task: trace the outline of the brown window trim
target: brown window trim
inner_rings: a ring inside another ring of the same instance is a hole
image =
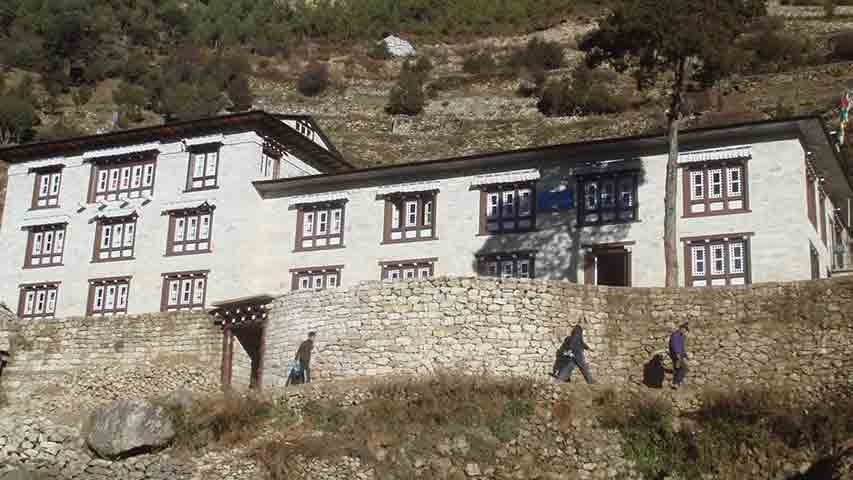
[[[509,233],[522,233],[536,231],[537,204],[536,199],[536,185],[534,181],[526,182],[484,185],[480,186],[480,223],[478,235],[483,236],[499,235]],[[489,207],[488,202],[489,194],[498,193],[498,214],[497,219],[498,229],[490,231],[488,225],[490,218],[488,214]],[[504,217],[503,213],[504,205],[504,198],[501,193],[508,190],[516,191],[514,198],[515,211],[513,217]],[[530,213],[526,215],[519,215],[518,206],[518,190],[527,190],[530,189]],[[505,230],[503,223],[513,221],[517,227]],[[518,224],[523,221],[529,221],[531,226],[518,228]]]
[[[19,298],[17,316],[22,319],[54,318],[56,307],[58,303],[58,292],[61,282],[40,282],[19,285]],[[25,313],[26,307],[26,298],[28,292],[34,292],[33,307],[33,312],[35,309],[38,293],[45,290],[45,304],[42,313]],[[50,303],[50,292],[53,291],[53,309],[48,311]]]
[[[94,243],[93,248],[92,263],[97,263],[133,260],[135,257],[135,250],[136,236],[138,225],[138,216],[135,212],[125,217],[100,218],[96,220],[96,225]],[[122,239],[121,244],[118,248],[113,246],[115,224],[122,224]],[[107,225],[111,226],[110,245],[106,247],[101,247],[102,240],[102,236],[104,229]],[[133,225],[133,229],[131,243],[129,247],[125,246],[128,225]],[[101,253],[107,253],[107,258],[101,258]],[[119,252],[119,256],[116,257],[112,256],[113,252]],[[130,253],[126,256],[122,254],[130,249]]]
[[[815,194],[817,176],[809,159],[807,158],[805,162],[805,174],[806,192],[807,214],[809,220],[816,232],[818,230],[817,217],[816,192]]]
[[[194,271],[172,272],[162,274],[161,307],[160,312],[182,311],[204,309],[206,304],[207,290],[209,283],[209,276],[210,270],[198,270]],[[180,303],[181,297],[183,282],[190,279],[190,299],[189,303]],[[170,304],[170,284],[174,281],[178,281],[177,300],[178,304]],[[197,282],[200,278],[204,281],[202,297],[200,303],[195,301],[195,294],[197,287]]]
[[[193,146],[188,148],[189,157],[187,167],[187,176],[185,192],[191,192],[219,189],[218,175],[221,161],[221,143],[217,142],[215,143],[205,144]],[[205,155],[204,171],[202,176],[198,177],[194,176],[195,155],[200,154]],[[207,174],[207,166],[208,162],[207,155],[211,153],[216,153],[216,158],[215,169],[213,175]],[[202,182],[202,186],[193,186],[193,182]],[[205,185],[210,180],[214,181],[212,185]]]
[[[167,237],[167,245],[165,256],[178,256],[212,253],[212,239],[214,220],[214,214],[215,206],[206,202],[196,207],[163,211],[163,214],[169,216],[169,223]],[[188,233],[189,221],[192,218],[197,218],[196,235],[194,240],[185,240]],[[210,216],[207,239],[200,239],[203,216]],[[179,220],[184,220],[183,240],[176,240],[175,235]],[[186,250],[187,245],[195,245],[194,250]],[[175,251],[175,247],[181,247],[181,251]]]
[[[62,184],[62,171],[66,166],[63,164],[54,164],[45,166],[30,168],[27,173],[35,174],[33,193],[30,210],[37,210],[55,208],[60,208],[59,197],[61,192]],[[45,195],[41,195],[40,188],[43,178],[47,178],[47,187],[48,191]],[[55,175],[57,179],[56,191],[52,193],[53,185],[52,180]],[[40,201],[44,201],[44,205],[39,205]]]
[[[438,239],[436,228],[436,209],[438,190],[428,190],[417,192],[395,193],[385,195],[383,240],[381,244],[404,243],[434,240]],[[406,226],[407,215],[406,204],[412,201],[417,201],[416,216],[416,223],[412,226]],[[424,204],[431,201],[430,224],[426,224],[424,205]],[[393,207],[396,202],[398,209],[398,228],[393,228]],[[423,230],[431,230],[430,236],[418,236]],[[407,239],[406,232],[415,232],[415,237]],[[392,238],[394,233],[400,233],[400,239]]]
[[[743,285],[751,285],[751,237],[755,234],[752,232],[724,234],[706,236],[682,237],[685,271],[684,283],[685,287],[692,287],[694,280],[703,280],[707,282],[705,287],[716,286],[711,284],[715,280],[725,279],[725,286],[732,285],[732,279],[743,278]],[[743,241],[743,273],[730,273],[731,265],[729,245],[733,241]],[[724,254],[723,260],[725,273],[716,275],[712,274],[710,248],[717,245],[722,245]],[[705,246],[704,253],[704,263],[705,275],[698,277],[693,276],[693,264],[692,247]]]
[[[639,174],[638,170],[620,170],[593,174],[577,175],[577,183],[576,187],[577,197],[578,226],[584,227],[589,226],[621,224],[631,223],[639,221],[638,215],[639,209],[638,194]],[[613,195],[613,207],[603,207],[602,204],[600,183],[604,181],[612,181],[614,185]],[[632,184],[631,199],[631,204],[628,208],[621,204],[619,183],[629,178]],[[596,193],[596,208],[592,210],[587,210],[586,203],[586,185],[594,181],[599,183]],[[598,221],[587,221],[585,216],[598,213]],[[602,219],[604,213],[612,213],[614,218],[606,220]],[[630,212],[631,218],[620,218],[620,214]]]
[[[27,232],[28,237],[26,246],[25,257],[23,268],[28,269],[58,267],[64,265],[65,239],[67,232],[67,223],[53,223],[27,227],[22,228]],[[52,233],[51,254],[44,254],[45,246],[44,238],[48,233]],[[40,253],[37,255],[33,255],[33,249],[37,235],[41,235]],[[53,263],[53,258],[57,256],[61,257],[57,263]],[[52,261],[46,264],[42,261],[47,258]],[[58,243],[56,240],[57,236],[61,236],[61,239]],[[56,254],[57,247],[60,247],[59,255]],[[38,264],[34,263],[34,259],[39,259]]]
[[[682,172],[682,188],[683,210],[682,218],[688,218],[750,213],[749,202],[749,183],[748,158],[741,158],[737,159],[708,161],[704,162],[692,162],[679,165]],[[734,167],[741,167],[740,188],[742,193],[738,196],[730,196],[728,191],[729,181],[727,169]],[[722,175],[721,196],[716,199],[710,199],[710,181],[709,170],[722,169]],[[702,171],[703,185],[703,199],[692,200],[693,193],[690,182],[691,174],[696,171]],[[728,208],[728,202],[741,200],[742,208]],[[692,205],[704,205],[704,212],[692,212]],[[719,210],[711,210],[711,204],[721,203],[724,207]]]
[[[89,279],[89,288],[86,313],[87,316],[103,316],[123,314],[127,314],[128,304],[129,304],[131,276],[121,276],[119,277],[113,277],[93,279]],[[107,299],[107,288],[113,284],[115,288],[112,308],[107,309],[106,305]],[[102,297],[103,306],[96,310],[95,306],[98,288],[102,288]],[[120,293],[122,285],[125,289],[124,304],[120,306]]]
[[[382,261],[378,262],[381,268],[380,280],[414,280],[426,278],[432,278],[434,275],[434,267],[439,258],[433,256],[432,258],[410,259],[404,260]],[[404,278],[406,270],[412,270],[415,276],[412,278]],[[392,271],[399,271],[399,277],[395,279],[388,278]],[[428,269],[428,273],[425,278],[421,274],[424,269]]]
[[[335,201],[306,204],[297,205],[296,239],[294,249],[295,252],[336,249],[345,247],[344,235],[346,224],[346,200],[335,200]],[[319,227],[319,212],[328,212],[326,234],[316,234],[306,237],[304,235],[304,229],[305,215],[309,213],[313,213],[313,226],[315,230]],[[332,233],[333,215],[333,210],[341,209],[341,224],[339,233]],[[303,246],[304,241],[311,241],[313,245],[308,247]],[[318,241],[325,240],[326,245],[317,245]],[[330,244],[334,239],[338,239],[339,244]]]
[[[827,223],[826,206],[827,196],[825,192],[821,189],[818,196],[819,200],[820,224],[820,232],[821,240],[825,247],[828,247],[827,240]]]
[[[87,203],[95,203],[99,200],[97,196],[102,196],[104,200],[112,200],[132,198],[140,198],[147,192],[153,196],[156,183],[157,167],[157,152],[147,151],[138,153],[88,160],[91,165],[90,181],[87,199]],[[105,170],[108,172],[105,178],[106,184],[105,190],[99,194],[98,189],[100,181],[100,172]],[[112,170],[118,170],[117,181],[117,188],[113,190],[109,189],[110,179]],[[127,188],[121,188],[122,172],[124,168],[129,168],[129,179]],[[140,167],[139,174],[139,186],[133,188],[134,170],[136,166]],[[146,169],[151,164],[151,178],[149,186],[145,184]]]
[[[292,291],[302,290],[307,288],[301,286],[301,279],[307,278],[312,285],[306,289],[312,290],[323,290],[330,288],[339,288],[341,283],[341,271],[345,265],[332,265],[330,266],[304,267],[289,269],[292,277],[291,288]],[[328,288],[327,281],[329,276],[334,276],[337,285]],[[321,276],[322,280],[322,287],[314,287],[314,277]]]
[[[475,256],[477,263],[477,269],[478,275],[483,277],[504,278],[535,278],[535,263],[536,251],[516,251],[514,252],[504,252],[485,254],[478,254]],[[503,263],[512,262],[512,274],[508,277],[503,277]],[[520,261],[528,261],[528,274],[525,276],[520,276]],[[488,268],[490,263],[495,263],[497,269],[495,274],[489,273]]]

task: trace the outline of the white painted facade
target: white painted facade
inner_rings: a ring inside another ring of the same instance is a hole
[[[240,297],[291,290],[294,269],[341,265],[340,286],[382,278],[382,262],[435,258],[433,275],[469,276],[477,273],[477,254],[534,251],[535,277],[584,282],[584,267],[589,245],[618,243],[630,252],[630,283],[634,286],[663,286],[663,200],[666,153],[624,150],[574,155],[561,150],[531,150],[514,159],[482,166],[480,158],[452,160],[461,167],[438,171],[416,165],[327,175],[315,163],[286,153],[281,157],[280,180],[254,183],[265,179],[261,174],[264,138],[255,131],[214,135],[220,144],[217,189],[186,193],[190,156],[187,145],[210,143],[212,136],[157,142],[156,179],[150,200],[109,201],[102,205],[86,202],[91,172],[90,158],[113,152],[86,151],[72,155],[11,163],[6,205],[0,232],[0,296],[14,311],[19,304],[19,286],[39,282],[60,282],[55,316],[82,315],[86,310],[90,279],[131,276],[127,311],[133,314],[160,310],[164,273],[209,270],[205,305]],[[684,164],[737,147],[747,159],[748,212],[685,218],[683,182],[684,169],[679,169],[678,212],[679,264],[683,273],[686,264],[681,238],[749,233],[748,267],[751,283],[808,279],[811,275],[810,243],[818,251],[821,278],[828,274],[832,260],[829,246],[808,219],[806,195],[806,147],[796,135],[780,138],[716,142],[712,148],[685,148],[680,162]],[[576,175],[617,170],[634,171],[638,174],[636,222],[579,228],[577,208],[537,210],[535,231],[486,235],[480,234],[480,187],[483,183],[533,181],[537,193],[568,191],[580,202]],[[435,190],[435,239],[403,243],[383,243],[386,193]],[[297,211],[304,203],[345,199],[342,248],[300,252],[296,247]],[[205,202],[214,206],[211,253],[167,257],[168,209],[197,207]],[[138,215],[134,259],[104,263],[92,262],[96,216],[134,210]],[[58,221],[67,222],[63,265],[43,268],[23,268],[28,234],[22,227]],[[36,179],[30,168],[63,163],[59,208],[30,210]],[[826,218],[851,199],[851,190],[836,182],[826,201]],[[843,221],[842,247],[849,250],[848,225]],[[296,185],[318,179],[324,183]],[[817,165],[832,165],[822,158]],[[133,150],[137,145],[117,147]]]

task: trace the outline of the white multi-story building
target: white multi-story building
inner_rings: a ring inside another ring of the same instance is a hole
[[[0,150],[0,158],[10,163],[6,205],[0,230],[0,295],[25,318],[201,308],[226,299],[294,289],[339,287],[367,280],[420,278],[438,275],[480,275],[548,278],[615,286],[662,286],[664,282],[663,203],[667,141],[661,136],[619,138],[359,170],[346,163],[311,118],[254,112]],[[678,175],[678,240],[683,286],[731,285],[825,277],[842,266],[849,244],[852,186],[819,117],[805,117],[683,132]]]

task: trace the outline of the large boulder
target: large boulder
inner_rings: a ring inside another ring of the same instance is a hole
[[[382,40],[390,54],[395,57],[404,57],[413,56],[417,53],[411,43],[397,36],[389,35]]]
[[[166,409],[143,400],[118,400],[97,409],[91,414],[86,429],[86,443],[94,452],[103,458],[126,457],[155,450],[166,446],[176,436],[172,417]]]

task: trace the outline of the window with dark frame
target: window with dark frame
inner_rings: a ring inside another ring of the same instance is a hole
[[[748,200],[747,165],[744,159],[734,161],[721,161],[686,165],[684,169],[684,217],[690,217],[737,213],[749,211]]]
[[[816,230],[818,229],[817,218],[817,213],[816,196],[815,191],[817,186],[816,183],[816,176],[807,162],[806,175],[806,193],[807,215],[810,222]]]
[[[261,158],[259,164],[259,173],[262,179],[274,179],[279,178],[280,163],[282,155],[281,153],[269,147],[265,146],[262,150]]]
[[[61,185],[63,165],[54,165],[34,168],[30,169],[30,173],[35,173],[35,181],[31,209],[54,208],[59,207],[59,196]]]
[[[822,242],[827,247],[827,225],[826,204],[827,198],[825,193],[821,189],[819,196],[820,227],[820,234]]]
[[[167,211],[169,222],[166,256],[208,253],[212,251],[212,228],[214,206],[205,203],[199,207]]]
[[[384,243],[411,242],[411,241],[432,240],[436,238],[435,217],[436,192],[411,192],[385,195],[385,214]]]
[[[22,319],[27,319],[46,318],[53,317],[55,313],[58,294],[59,282],[47,282],[43,283],[21,285],[18,312],[18,317]]]
[[[296,243],[295,247],[296,251],[326,249],[344,247],[343,238],[345,215],[345,201],[340,201],[298,205],[297,216]]]
[[[213,189],[218,187],[218,172],[220,149],[221,144],[217,144],[202,145],[189,148],[189,159],[188,174],[186,190],[191,191]]]
[[[481,191],[480,234],[484,235],[505,233],[524,232],[534,230],[536,225],[535,188],[533,183],[524,183],[520,184],[509,184],[483,185]]]
[[[203,309],[205,305],[207,280],[209,271],[192,271],[190,272],[176,272],[163,275],[163,280],[161,304],[161,311],[167,312],[171,311],[192,310]]]
[[[637,220],[638,216],[637,193],[637,172],[633,171],[615,172],[591,175],[578,175],[578,189],[581,197],[578,203],[578,221],[581,226],[631,222]]]
[[[402,280],[412,280],[432,278],[434,274],[434,265],[438,258],[429,258],[427,259],[406,260],[394,261],[386,261],[380,262],[381,270],[381,280],[393,281]]]
[[[38,268],[58,266],[63,264],[64,243],[67,224],[63,223],[42,225],[25,228],[28,232],[28,240],[26,250],[24,268]]]
[[[137,215],[133,214],[129,216],[97,219],[95,241],[93,252],[93,262],[102,262],[132,259],[134,256]]]
[[[89,202],[93,203],[103,200],[113,200],[129,198],[137,198],[153,195],[156,165],[156,155],[149,153],[106,158],[92,161],[92,174],[90,182]]]
[[[685,239],[686,286],[712,286],[743,285],[751,283],[749,237],[744,233],[724,236],[700,237]]]
[[[303,268],[291,269],[292,279],[292,290],[323,290],[332,288],[336,288],[340,286],[342,265],[334,266],[310,267]]]
[[[534,270],[535,252],[511,252],[509,253],[501,253],[478,255],[477,260],[479,275],[485,277],[512,278],[534,278]]]
[[[130,287],[130,277],[112,277],[114,278],[94,279],[89,281],[89,291],[87,303],[87,316],[106,316],[127,313],[128,300]]]

